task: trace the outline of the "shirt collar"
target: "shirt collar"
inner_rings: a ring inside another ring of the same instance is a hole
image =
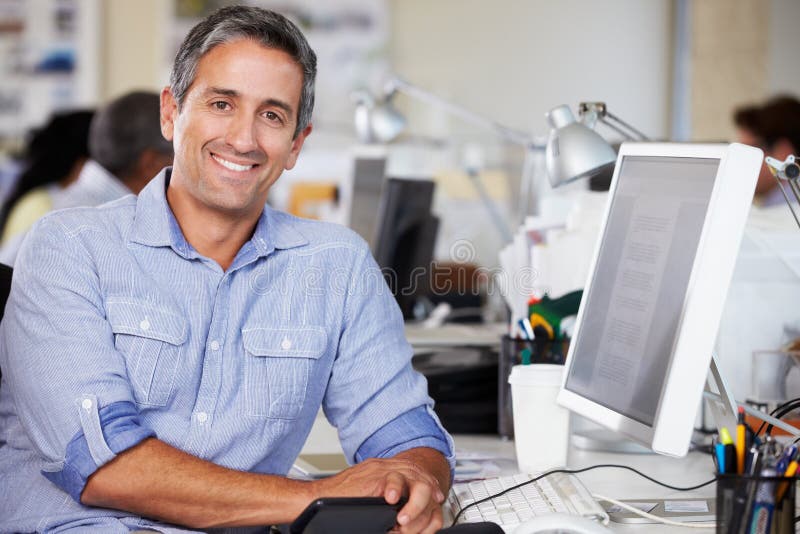
[[[197,254],[185,238],[166,199],[166,189],[172,168],[166,167],[140,192],[137,199],[136,212],[131,237],[131,241],[147,246],[155,247],[168,246],[184,257],[190,257]],[[287,249],[305,245],[309,242],[296,227],[295,218],[266,206],[260,216],[250,242],[259,256],[265,256],[277,249]]]

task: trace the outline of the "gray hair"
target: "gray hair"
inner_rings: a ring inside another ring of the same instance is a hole
[[[297,26],[280,14],[264,9],[246,6],[230,6],[219,9],[192,28],[178,50],[170,77],[171,90],[180,110],[187,92],[195,77],[199,60],[215,46],[238,39],[252,39],[267,48],[280,50],[291,56],[301,68],[303,75],[303,84],[300,100],[294,138],[310,123],[314,104],[314,84],[316,72],[316,55]]]
[[[148,148],[170,156],[173,152],[172,144],[163,137],[160,128],[160,99],[158,94],[154,92],[137,91],[129,93],[113,100],[96,113],[91,123],[89,134],[89,153],[92,158],[117,178],[124,179],[133,171],[142,152]]]

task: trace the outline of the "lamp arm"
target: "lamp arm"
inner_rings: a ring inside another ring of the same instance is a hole
[[[583,102],[579,104],[579,113],[585,123],[589,128],[593,128],[595,121],[603,122],[606,126],[623,136],[626,140],[641,141],[650,141],[650,139],[643,133],[617,116],[609,112],[604,102]]]
[[[650,141],[650,139],[643,133],[626,122],[606,110],[604,114],[600,116],[599,120],[615,131],[619,133],[630,140],[641,141]]]
[[[530,135],[499,123],[447,100],[437,95],[420,88],[402,79],[395,77],[388,81],[384,90],[388,94],[398,91],[411,97],[440,108],[466,121],[492,130],[499,136],[507,141],[521,145],[527,148],[541,149],[545,147],[535,144]]]

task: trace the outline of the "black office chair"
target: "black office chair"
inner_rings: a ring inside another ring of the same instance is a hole
[[[2,320],[5,305],[9,295],[11,285],[12,273],[12,268],[4,264],[0,264],[0,320]]]
[[[0,264],[0,320],[2,320],[4,310],[9,294],[11,285],[12,273],[12,268],[3,264]],[[0,380],[2,377],[2,373],[0,369]]]

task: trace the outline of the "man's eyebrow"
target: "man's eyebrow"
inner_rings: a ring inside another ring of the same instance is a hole
[[[282,100],[274,98],[269,98],[262,101],[261,105],[267,107],[277,107],[283,110],[290,115],[294,115],[294,110],[292,106]],[[236,97],[241,96],[239,92],[233,89],[214,87],[209,87],[203,92],[205,96],[217,95],[231,97]]]
[[[235,90],[215,87],[208,87],[204,92],[205,95],[219,95],[224,96],[235,97],[239,96],[239,92]]]

